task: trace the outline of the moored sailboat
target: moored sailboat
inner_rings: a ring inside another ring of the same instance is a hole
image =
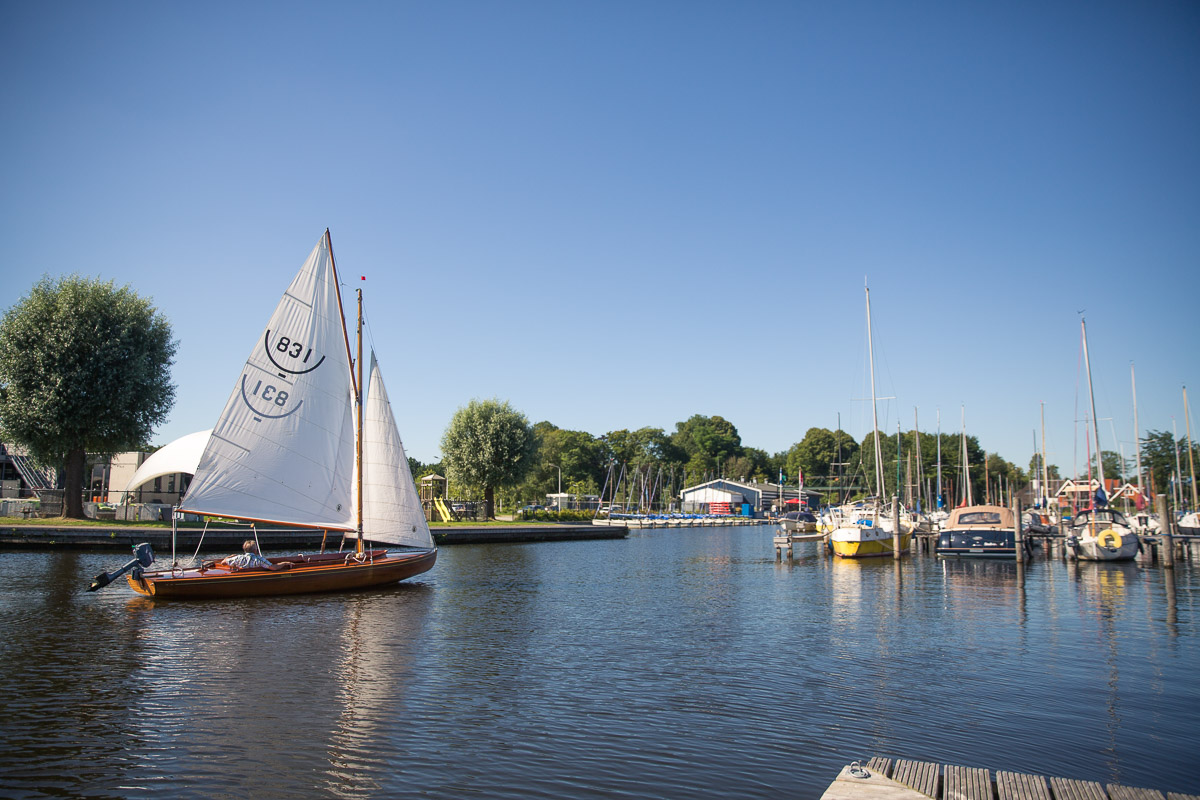
[[[437,556],[373,351],[368,386],[363,385],[361,291],[359,295],[357,359],[351,357],[330,237],[327,230],[287,289],[250,354],[206,446],[179,510],[196,514],[319,529],[340,533],[355,541],[354,552],[300,554],[270,559],[276,567],[233,569],[219,562],[149,571],[149,545],[140,545],[137,559],[126,566],[128,583],[137,593],[158,598],[214,598],[288,594],[353,589],[390,584],[431,569]],[[92,589],[105,585],[120,572],[98,576]],[[366,541],[402,549],[366,548]]]
[[[1093,499],[1093,507],[1076,514],[1071,523],[1071,531],[1066,540],[1069,550],[1074,557],[1081,560],[1098,561],[1131,560],[1136,557],[1140,544],[1139,538],[1132,530],[1126,518],[1119,512],[1108,507],[1102,449],[1100,444],[1093,391],[1085,321],[1081,318],[1082,345],[1085,368],[1087,375],[1099,484]]]
[[[835,555],[846,558],[855,558],[891,555],[895,553],[893,538],[893,522],[886,513],[881,513],[880,502],[876,502],[863,509],[863,513],[855,516],[844,522],[830,534],[830,545]],[[883,498],[883,463],[877,416],[869,288],[866,288],[866,304],[869,358],[870,362],[876,481],[879,500]],[[911,535],[911,525],[907,531],[902,528],[899,535],[901,553],[908,549]]]

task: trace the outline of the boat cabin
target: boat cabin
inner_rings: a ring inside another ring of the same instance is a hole
[[[1014,528],[1014,516],[1011,509],[1001,506],[984,505],[986,506],[972,506],[957,508],[952,511],[947,523],[943,525],[944,529],[986,528],[990,529],[1003,528],[1010,529]]]
[[[1003,506],[983,505],[956,508],[952,511],[939,536],[937,551],[938,557],[995,558],[1015,558],[1016,552],[1015,519],[1012,510]],[[1024,544],[1028,556],[1030,544],[1027,539]]]

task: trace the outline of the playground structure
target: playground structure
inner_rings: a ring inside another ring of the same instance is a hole
[[[432,474],[420,477],[419,494],[422,503],[423,511],[427,521],[448,523],[456,521],[473,520],[479,519],[483,506],[482,502],[447,499],[448,480],[443,476]]]

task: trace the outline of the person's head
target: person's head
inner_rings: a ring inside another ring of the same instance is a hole
[[[258,553],[258,547],[255,541],[251,540],[246,540],[243,544],[243,551],[247,553]]]

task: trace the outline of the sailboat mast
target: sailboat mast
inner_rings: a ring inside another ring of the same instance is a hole
[[[897,420],[897,449],[896,462],[897,466],[896,479],[896,494],[901,495],[901,428],[899,420]]]
[[[1185,429],[1187,434],[1189,467],[1192,501],[1191,511],[1196,511],[1200,505],[1197,499],[1197,489],[1195,479],[1195,472],[1193,456],[1193,448],[1190,429],[1190,415],[1187,398],[1186,386],[1183,386],[1183,397],[1185,409]]]
[[[338,308],[346,350],[347,363],[353,365],[344,312],[340,290],[340,283],[332,246],[330,233],[328,228],[325,233],[326,246],[329,253],[331,267],[334,277],[334,286],[337,298]],[[350,379],[353,384],[355,380],[353,368],[350,369]],[[351,387],[357,394],[357,387]]]
[[[868,330],[868,340],[872,401],[873,431],[877,481],[877,496],[882,503],[884,497],[883,474],[883,463],[877,417],[875,377],[873,354],[873,346],[869,288],[864,286],[866,294],[866,306]]]
[[[914,407],[914,429],[913,433],[916,453],[917,473],[917,491],[918,505],[922,505],[922,498],[924,501],[923,506],[923,510],[928,512],[928,497],[921,498],[923,494],[927,495],[927,487],[925,480],[921,455],[921,449],[919,429],[918,411],[917,407]]]
[[[357,483],[356,500],[357,504],[356,515],[357,538],[356,543],[356,553],[360,556],[364,553],[363,531],[363,383],[362,344],[362,292],[360,288],[357,292],[357,360],[356,414],[357,418],[356,437],[356,473]]]
[[[934,502],[935,509],[940,509],[942,502],[941,444],[940,431],[940,407],[937,410],[937,497]]]
[[[968,506],[974,506],[973,497],[970,477],[969,472],[969,461],[967,444],[965,432],[965,403],[961,411],[961,442],[962,454],[963,476],[965,484],[965,494]]]
[[[1145,496],[1143,491],[1142,478],[1142,471],[1140,447],[1140,429],[1138,421],[1138,417],[1136,391],[1136,379],[1134,365],[1131,361],[1131,377],[1134,421],[1135,435],[1137,482],[1139,493],[1144,500]]]
[[[1179,452],[1176,421],[1174,417],[1172,419],[1172,440],[1176,466],[1173,491],[1172,495],[1177,509],[1181,506],[1182,490],[1180,486],[1181,480],[1181,468]]]
[[[1088,380],[1089,396],[1093,426],[1093,433],[1095,440],[1097,460],[1097,473],[1099,477],[1100,488],[1107,494],[1102,453],[1098,431],[1098,421],[1095,408],[1088,348],[1086,334],[1086,326],[1085,321],[1081,316],[1081,326],[1085,368]]]
[[[1043,490],[1043,507],[1048,509],[1049,503],[1049,493],[1048,470],[1046,459],[1045,432],[1044,413],[1044,401],[1041,404],[1041,450]]]

